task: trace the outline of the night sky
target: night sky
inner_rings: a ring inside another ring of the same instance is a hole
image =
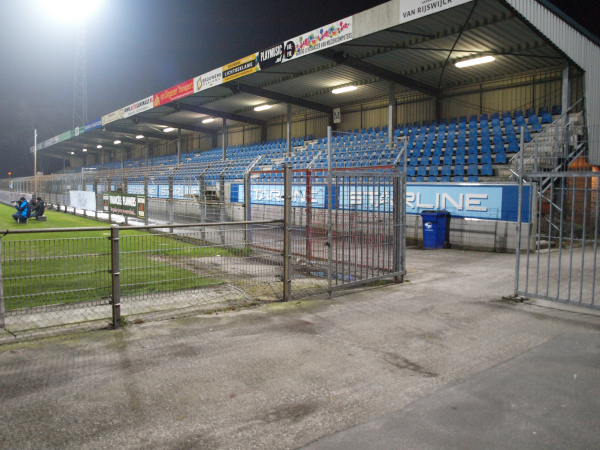
[[[223,2],[199,0],[105,0],[86,23],[88,117],[89,121],[181,82],[276,43],[385,2],[363,0],[341,1],[311,0],[258,0],[250,1],[228,0]],[[0,0],[0,77],[2,88],[0,99],[0,178],[6,178],[10,170],[14,176],[33,175],[33,160],[28,148],[33,145],[33,129],[38,128],[38,141],[42,141],[72,128],[75,45],[75,25],[58,21],[40,8],[37,0]],[[569,1],[553,0],[552,2],[593,33],[600,37],[598,1]],[[47,173],[56,167],[38,159],[39,169]]]

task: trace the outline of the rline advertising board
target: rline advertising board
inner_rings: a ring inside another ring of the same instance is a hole
[[[146,98],[136,102],[123,108],[124,114],[124,118],[126,118],[153,108],[154,106],[154,97],[153,95]]]
[[[404,23],[446,10],[459,5],[473,1],[474,0],[400,0],[400,24]]]

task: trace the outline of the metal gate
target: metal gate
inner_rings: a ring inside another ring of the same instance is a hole
[[[600,293],[596,285],[600,210],[600,173],[585,160],[587,130],[571,121],[567,127],[554,124],[532,141],[533,145],[525,146],[517,160],[520,183],[530,181],[535,188],[537,195],[531,196],[530,202],[537,202],[534,208],[539,212],[530,225],[520,216],[519,226],[522,238],[521,252],[517,252],[516,266],[515,295],[549,300],[572,305],[600,309],[597,298]],[[528,157],[527,150],[532,147],[532,152]],[[546,138],[545,133],[555,137]]]
[[[325,291],[331,293],[336,290],[365,284],[388,278],[401,282],[405,273],[405,210],[406,176],[392,167],[379,167],[368,170],[333,170],[330,175],[324,169],[309,169],[273,171],[258,171],[250,173],[247,198],[250,205],[248,218],[254,220],[280,219],[287,213],[289,220],[291,295],[295,297]],[[290,179],[291,204],[290,210],[286,212],[284,206],[285,183]],[[250,241],[254,241],[257,231],[250,230]],[[272,251],[282,251],[273,247]]]

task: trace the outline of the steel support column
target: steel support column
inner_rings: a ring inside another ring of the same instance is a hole
[[[227,158],[226,152],[227,144],[227,119],[223,119],[223,128],[222,149],[222,159],[224,162]]]
[[[290,154],[292,150],[291,139],[292,117],[292,105],[288,103],[287,106],[287,123],[286,142],[286,146],[288,156]]]
[[[287,301],[291,300],[291,246],[290,235],[291,221],[292,199],[292,172],[290,164],[284,164],[284,221],[283,238],[284,242],[283,257],[283,301]]]
[[[389,82],[389,103],[388,126],[388,135],[390,146],[392,142],[393,132],[397,125],[397,104],[396,97],[395,82]]]

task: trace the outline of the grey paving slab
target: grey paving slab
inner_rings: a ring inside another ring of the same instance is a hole
[[[384,449],[587,449],[600,448],[600,428],[597,424],[600,413],[600,333],[569,333],[555,338],[505,363],[475,375],[463,383],[441,390],[425,398],[416,401],[398,411],[318,441],[303,448],[307,450]]]

